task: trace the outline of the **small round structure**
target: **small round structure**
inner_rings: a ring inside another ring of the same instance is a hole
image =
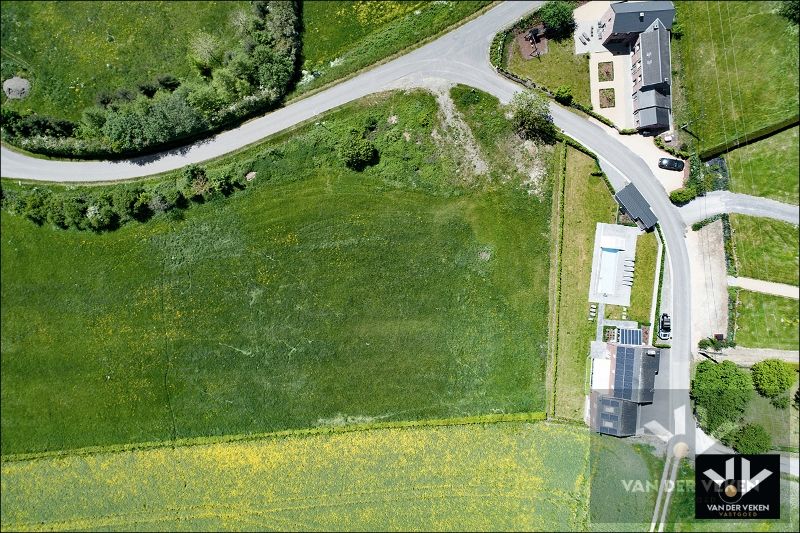
[[[10,99],[21,99],[26,97],[30,91],[30,82],[26,79],[16,76],[15,77],[8,79],[3,82],[3,93]]]

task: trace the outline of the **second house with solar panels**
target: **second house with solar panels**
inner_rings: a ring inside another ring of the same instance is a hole
[[[662,354],[662,349],[651,344],[656,338],[657,292],[662,289],[658,274],[664,253],[660,241],[654,272],[640,272],[644,268],[653,268],[652,262],[646,260],[647,267],[637,268],[637,242],[644,233],[653,230],[657,221],[650,208],[632,184],[615,195],[620,207],[619,224],[598,223],[596,227],[589,292],[590,313],[589,320],[596,320],[596,335],[589,348],[590,367],[584,416],[587,423],[597,432],[620,437],[636,435],[639,425],[640,407],[653,402]],[[649,318],[641,318],[642,310],[638,313],[640,321],[628,319],[626,314],[631,304],[633,287],[637,280],[640,299],[643,294],[648,303],[644,312]],[[622,309],[621,317],[609,310]]]

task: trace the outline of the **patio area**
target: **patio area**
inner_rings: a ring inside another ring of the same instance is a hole
[[[591,53],[589,57],[590,83],[591,102],[594,110],[607,118],[620,128],[634,128],[632,91],[633,87],[630,75],[631,69],[631,57],[627,54],[614,54],[604,49],[603,51]],[[601,107],[600,94],[601,89],[614,89],[614,107]],[[599,81],[599,67],[601,63],[612,63],[613,79],[606,81]]]

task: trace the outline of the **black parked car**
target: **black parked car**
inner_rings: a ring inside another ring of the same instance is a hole
[[[658,164],[658,166],[663,169],[671,170],[676,171],[682,171],[684,168],[684,162],[680,160],[668,158],[660,158]]]
[[[664,340],[668,340],[670,336],[671,326],[671,320],[668,314],[665,313],[661,315],[659,331],[658,335],[660,339]]]

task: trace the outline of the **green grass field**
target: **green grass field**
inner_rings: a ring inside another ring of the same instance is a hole
[[[6,79],[22,69],[32,81],[31,95],[22,100],[8,102],[3,94],[3,105],[19,111],[30,109],[38,113],[68,119],[79,119],[84,108],[94,105],[96,95],[102,91],[114,91],[121,88],[136,89],[136,84],[167,72],[181,78],[198,76],[187,56],[189,42],[194,33],[203,30],[216,36],[231,47],[236,36],[228,20],[234,11],[249,8],[248,2],[197,1],[188,10],[183,2],[96,2],[86,1],[64,2],[24,2],[11,0],[4,3],[2,13],[2,78]]]
[[[798,285],[800,274],[798,259],[800,255],[800,233],[796,225],[770,219],[736,214],[731,214],[730,219],[733,242],[740,276],[794,285]]]
[[[513,73],[527,78],[553,91],[561,85],[571,85],[572,93],[575,101],[588,107],[591,106],[590,91],[588,54],[574,55],[574,43],[572,39],[565,39],[559,42],[548,41],[549,52],[539,58],[527,59],[523,58],[515,41],[509,45],[508,70]]]
[[[375,2],[315,1],[303,2],[303,68],[308,71],[316,71],[319,76],[297,86],[293,94],[298,95],[344,77],[433,36],[491,4],[490,0],[470,0],[457,2],[387,1]]]
[[[742,346],[753,348],[771,348],[787,350],[798,350],[800,339],[798,332],[798,304],[797,300],[747,291],[739,289],[739,298],[736,321],[737,329],[735,337],[736,343]]]
[[[790,532],[797,531],[800,523],[798,519],[798,497],[800,493],[797,479],[781,478],[781,518],[777,520],[699,520],[694,518],[695,510],[695,476],[694,469],[687,461],[683,461],[680,467],[676,485],[678,489],[673,494],[667,521],[667,531],[709,531],[746,532],[750,531],[773,532]]]
[[[798,442],[800,442],[800,421],[798,417],[798,410],[791,405],[785,409],[779,409],[773,406],[768,399],[756,393],[748,405],[744,415],[744,421],[760,425],[765,428],[772,438],[773,447],[791,448],[798,452]],[[790,400],[792,398],[797,387],[796,381],[789,391]]]
[[[592,158],[570,147],[567,151],[564,189],[563,228],[562,248],[560,261],[561,267],[559,317],[554,409],[557,416],[583,420],[585,371],[590,341],[594,339],[596,323],[587,320],[589,307],[588,299],[596,222],[614,223],[617,206],[603,179],[589,174],[596,169],[596,163]]]
[[[687,130],[693,135],[683,135],[682,140],[694,142],[700,151],[797,115],[798,103],[798,52],[796,27],[777,13],[778,2],[713,1],[705,2],[677,1],[675,14],[685,33],[681,39],[672,39],[673,56],[679,56],[673,67],[676,72],[675,124],[691,122]],[[752,31],[753,28],[769,28],[769,31]]]
[[[431,137],[437,107],[432,95],[418,93],[380,95],[327,115],[324,127],[306,126],[281,143],[256,147],[258,181],[233,197],[189,208],[185,220],[156,219],[103,234],[57,230],[2,213],[2,453],[7,454],[204,435],[256,432],[350,422],[456,416],[489,412],[544,411],[550,197],[531,195],[518,182],[462,184],[449,157],[453,147],[438,145]],[[371,135],[382,156],[379,164],[359,174],[345,169],[337,157],[337,133],[363,123],[371,115],[379,124]]]
[[[645,448],[616,439],[591,436],[585,427],[541,422],[537,423],[504,423],[393,428],[305,435],[266,436],[253,439],[86,454],[67,454],[36,459],[3,461],[0,524],[4,530],[100,529],[107,530],[195,529],[236,530],[246,529],[363,530],[641,530],[650,518],[654,494],[625,492],[620,479],[655,480],[662,463]],[[603,497],[595,499],[590,487],[601,490]],[[609,525],[608,520],[621,520],[626,523]]]
[[[730,175],[730,189],[735,192],[770,198],[779,201],[797,205],[799,201],[798,189],[800,185],[798,178],[798,169],[800,169],[800,139],[798,135],[799,127],[794,127],[747,146],[733,150],[725,155]]]

